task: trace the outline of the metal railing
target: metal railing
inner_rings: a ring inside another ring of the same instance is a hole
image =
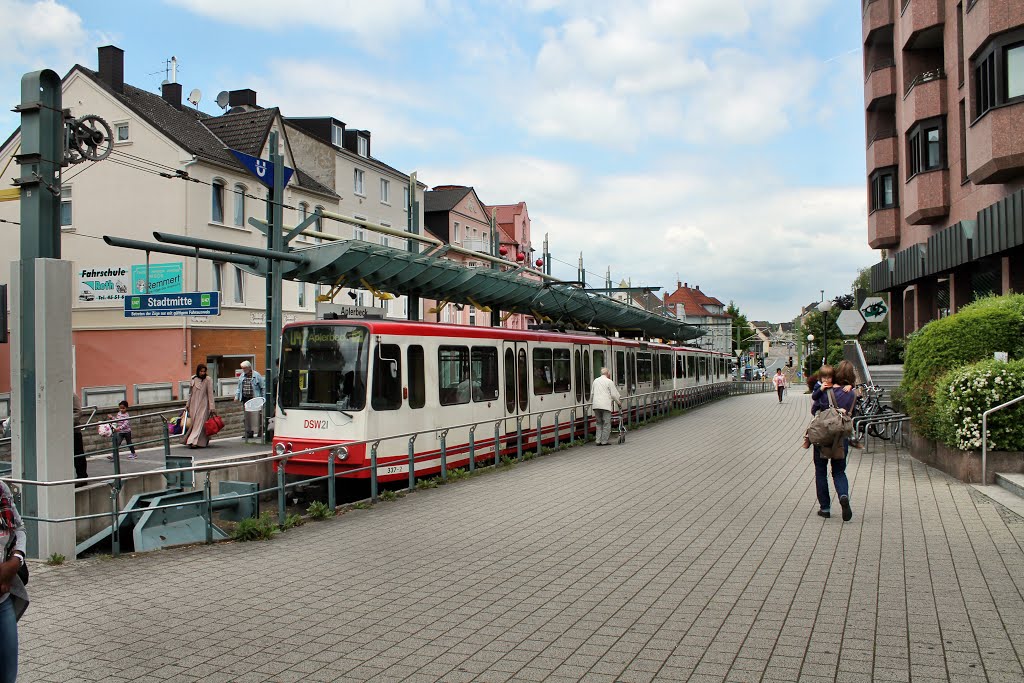
[[[987,464],[988,442],[988,416],[998,411],[1015,404],[1024,400],[1024,394],[1016,398],[984,411],[982,415],[982,460],[981,485],[987,485]]]
[[[886,128],[878,130],[870,136],[868,137],[866,145],[869,148],[875,141],[885,139],[894,138],[898,136],[898,131],[894,128]]]
[[[905,99],[914,87],[921,84],[935,80],[946,78],[946,73],[942,67],[939,67],[919,74],[912,79],[905,89]]]
[[[110,487],[110,511],[56,518],[22,515],[25,520],[56,524],[110,517],[111,554],[120,555],[120,527],[132,512],[121,510],[120,495],[125,481],[155,475],[180,477],[187,473],[205,475],[202,500],[196,503],[176,503],[147,506],[146,511],[180,508],[184,505],[199,505],[206,527],[206,543],[213,543],[213,506],[253,497],[251,493],[211,495],[211,472],[228,468],[265,463],[278,463],[276,486],[259,490],[258,495],[277,494],[279,524],[284,526],[287,516],[287,490],[327,480],[327,504],[332,511],[337,507],[335,482],[339,477],[337,456],[326,458],[327,473],[321,476],[286,482],[287,460],[303,455],[333,451],[337,447],[366,446],[370,453],[370,464],[343,471],[346,477],[364,472],[369,474],[371,503],[379,499],[378,451],[382,442],[404,438],[408,443],[408,458],[402,461],[389,457],[386,463],[408,465],[408,491],[416,487],[416,463],[425,460],[440,459],[439,477],[446,481],[450,471],[448,457],[465,454],[469,471],[475,471],[480,461],[494,460],[494,467],[502,467],[503,457],[523,462],[525,450],[533,449],[539,454],[547,441],[557,450],[563,443],[561,430],[567,427],[566,441],[587,440],[596,422],[587,403],[575,407],[538,411],[452,426],[318,446],[294,452],[233,456],[211,463],[127,473],[121,471],[117,436],[111,437],[115,473],[78,479],[43,481],[9,478],[8,482],[17,486],[53,487],[103,483]],[[672,415],[674,411],[687,409],[730,395],[767,392],[769,385],[761,382],[722,381],[683,389],[666,389],[623,398],[621,407],[613,414],[630,426]],[[415,454],[415,438],[425,434],[439,434],[439,451]],[[452,454],[447,443],[447,434],[454,429],[468,429],[469,443],[458,445]],[[483,425],[494,427],[494,439],[477,440],[475,431]],[[162,411],[132,417],[138,418],[158,416],[166,423],[165,415],[179,411]],[[515,433],[503,433],[502,426],[509,420],[516,420]],[[158,440],[165,444],[165,453],[169,453],[169,440],[166,430]],[[544,427],[544,416],[551,414],[554,424]],[[118,421],[107,420],[80,427],[93,427]],[[490,452],[481,457],[477,455],[478,447]],[[568,422],[560,422],[560,415],[567,412]],[[15,496],[20,500],[20,487]],[[536,418],[536,428],[530,423]]]

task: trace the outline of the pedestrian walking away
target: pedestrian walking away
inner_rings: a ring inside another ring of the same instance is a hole
[[[250,361],[246,360],[241,363],[242,374],[236,387],[235,400],[244,404],[254,398],[266,398],[265,391],[265,380],[259,373],[254,370]],[[263,415],[262,408],[258,411],[243,410],[245,440],[257,436],[262,437]]]
[[[190,449],[207,447],[209,443],[209,437],[206,433],[205,423],[210,417],[216,414],[214,410],[215,403],[212,379],[208,377],[208,372],[206,364],[198,364],[195,375],[190,379],[190,392],[186,405],[187,427],[183,441]]]
[[[118,447],[126,443],[130,450],[129,459],[136,459],[137,455],[132,440],[132,429],[130,420],[129,405],[127,401],[123,400],[119,402],[119,412],[115,415],[108,415],[108,419],[112,420],[116,420],[114,430],[117,440]],[[112,454],[107,460],[113,460]]]
[[[783,401],[783,395],[786,388],[786,378],[781,368],[777,368],[776,373],[772,379],[773,386],[775,387],[778,397],[778,401],[781,405]]]
[[[14,503],[13,493],[5,482],[0,481],[0,541],[5,550],[0,568],[0,683],[13,683],[17,680],[19,643],[17,622],[28,608],[29,598],[25,585],[28,575],[25,566],[27,539],[24,523]]]
[[[851,520],[853,515],[849,497],[849,482],[845,471],[849,445],[846,436],[837,439],[830,445],[814,444],[813,453],[816,494],[819,505],[818,515],[828,519],[831,515],[831,497],[829,492],[827,470],[831,466],[833,483],[842,509],[843,522]],[[823,365],[817,372],[819,383],[812,392],[812,416],[833,406],[852,415],[856,397],[855,393],[849,390],[845,391],[833,385],[834,371],[830,365]]]
[[[592,390],[592,406],[596,420],[596,445],[601,446],[608,445],[611,432],[611,416],[613,405],[621,406],[621,399],[617,387],[611,378],[610,369],[603,367],[593,383]]]

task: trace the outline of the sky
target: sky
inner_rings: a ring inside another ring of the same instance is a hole
[[[728,303],[733,300],[751,320],[789,321],[809,302],[849,292],[858,270],[879,260],[867,245],[866,186],[860,4],[846,0],[519,0],[476,2],[453,0],[138,0],[127,2],[0,0],[0,24],[8,27],[0,75],[0,140],[16,129],[21,74],[43,67],[64,75],[75,62],[96,69],[96,47],[113,43],[125,51],[125,80],[158,93],[168,59],[177,57],[184,93],[197,87],[203,94],[198,108],[217,115],[216,93],[251,87],[262,106],[279,106],[285,116],[335,116],[350,127],[372,131],[373,156],[429,185],[473,185],[484,204],[527,202],[536,249],[549,235],[553,275],[573,281],[581,252],[589,284],[601,286],[608,268],[613,280],[672,291],[680,280]]]

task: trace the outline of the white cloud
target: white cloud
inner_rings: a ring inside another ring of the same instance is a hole
[[[431,7],[426,0],[336,0],[326,3],[321,0],[290,0],[286,3],[275,0],[219,0],[213,3],[206,0],[168,0],[173,4],[200,15],[226,23],[268,30],[311,26],[356,36],[366,45],[377,44],[383,49],[381,37],[431,23],[439,11],[443,11],[447,3],[434,3]]]
[[[29,2],[22,0],[0,0],[0,25],[7,28],[5,39],[5,66],[18,68],[47,67],[53,68],[53,61],[65,63],[80,51],[90,38],[79,15],[71,9],[52,0]]]
[[[859,269],[877,260],[866,244],[866,203],[863,187],[796,186],[761,172],[732,170],[731,177],[697,158],[680,160],[675,169],[708,169],[704,172],[667,169],[638,174],[597,176],[567,164],[526,157],[480,159],[461,167],[421,169],[420,178],[431,184],[459,183],[474,186],[484,203],[510,203],[526,200],[534,228],[533,243],[539,251],[544,233],[549,231],[556,275],[573,280],[577,256],[582,250],[591,282],[602,281],[608,266],[616,282],[625,277],[637,284],[674,288],[676,276],[725,301],[736,299],[748,314],[760,319],[788,320],[821,289],[838,294],[846,292]]]

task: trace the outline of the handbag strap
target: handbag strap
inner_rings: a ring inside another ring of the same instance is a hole
[[[836,407],[834,396],[834,389],[830,388],[827,393],[829,402],[831,408],[835,409]]]

